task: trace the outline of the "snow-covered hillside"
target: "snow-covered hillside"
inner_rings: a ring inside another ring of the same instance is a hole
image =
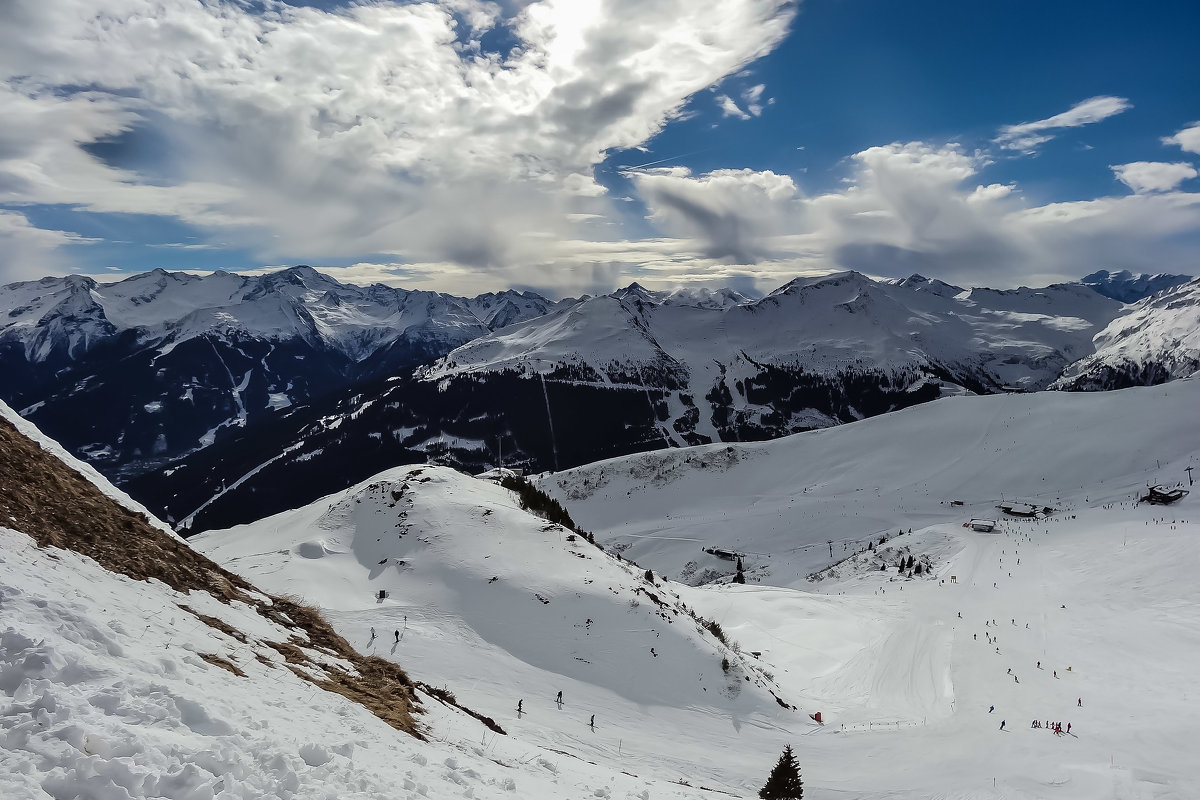
[[[675,460],[624,459],[556,476],[576,521],[644,561],[638,569],[606,557],[583,537],[528,515],[506,489],[435,466],[396,470],[303,509],[205,538],[205,548],[268,590],[291,590],[321,604],[339,633],[365,653],[400,661],[415,680],[451,690],[464,705],[492,717],[508,734],[499,735],[423,693],[425,743],[397,732],[356,704],[321,689],[255,656],[279,631],[253,610],[257,596],[226,605],[191,590],[185,597],[160,583],[117,577],[69,551],[36,549],[25,535],[0,529],[0,704],[0,794],[17,797],[402,797],[659,798],[754,796],[784,743],[794,745],[809,798],[1091,800],[1096,797],[1189,798],[1200,781],[1190,735],[1199,722],[1190,667],[1200,655],[1200,591],[1193,575],[1200,551],[1194,494],[1167,508],[1129,502],[1150,481],[1177,482],[1200,457],[1200,432],[1179,422],[1200,400],[1199,382],[1184,379],[1163,386],[1104,393],[952,398],[874,419],[763,444],[702,447],[671,453]],[[705,543],[743,547],[747,583],[688,587],[661,579],[679,546],[698,558]],[[961,524],[972,516],[996,516],[1000,497],[1055,508],[1050,517],[1002,519],[995,534],[975,533]],[[861,541],[877,519],[887,542],[828,555],[828,546]],[[698,628],[696,617],[715,621],[738,652],[725,651]],[[910,577],[895,565],[911,554],[923,569]],[[241,632],[245,642],[205,623],[208,615]],[[212,657],[238,665],[245,678],[227,673]],[[807,553],[767,552],[783,545],[813,548]],[[1033,720],[1071,726],[1059,736]],[[799,709],[775,703],[768,688]]]
[[[298,594],[326,609],[343,634],[377,652],[400,658],[417,679],[448,684],[467,705],[489,716],[506,719],[505,728],[548,746],[563,746],[565,736],[589,758],[599,758],[612,743],[609,734],[591,740],[590,717],[595,714],[600,731],[658,725],[656,717],[683,721],[681,710],[728,721],[774,717],[785,701],[754,659],[727,648],[676,597],[676,587],[606,553],[583,537],[521,509],[514,491],[441,467],[399,468],[306,507],[224,531],[209,531],[190,540],[200,551],[272,591]],[[629,749],[631,762],[647,768],[661,758],[681,775],[690,771],[685,724],[677,738],[648,736]],[[523,699],[526,716],[513,720],[515,706]],[[562,708],[551,702],[560,689],[565,694]],[[558,721],[548,730],[547,715]]]
[[[1141,385],[1151,385],[1191,375],[1200,370],[1200,279],[1196,279],[1142,300],[1096,335],[1094,353],[1069,366],[1053,386],[1073,390],[1106,390]]]
[[[806,576],[829,563],[830,538],[835,559],[900,530],[999,514],[995,506],[1006,499],[1060,508],[1132,497],[1149,482],[1187,480],[1183,474],[1158,468],[1200,453],[1200,430],[1190,422],[1200,404],[1200,381],[1187,380],[1156,387],[1097,394],[1045,393],[949,398],[832,429],[808,432],[764,443],[714,445],[633,455],[542,476],[536,482],[570,510],[577,522],[609,546],[618,545],[627,556],[675,578],[692,579],[714,569],[731,575],[731,563],[702,552],[702,546],[746,553],[747,574],[773,586],[807,586]]]
[[[507,491],[433,466],[394,471],[317,504],[249,526],[200,537],[203,547],[232,568],[274,589],[297,591],[322,604],[343,634],[386,655],[402,656],[415,678],[445,681],[465,703],[499,719],[513,737],[594,763],[752,796],[761,782],[760,755],[793,743],[813,798],[1000,798],[1188,797],[1200,774],[1190,752],[1192,678],[1186,667],[1200,655],[1200,590],[1191,578],[1200,548],[1192,495],[1173,508],[1131,504],[1149,481],[1187,481],[1183,468],[1200,461],[1200,431],[1178,424],[1200,400],[1200,382],[1185,380],[1158,387],[1099,394],[1040,394],[950,398],[870,420],[762,444],[709,446],[619,459],[540,479],[598,539],[641,562],[637,570],[602,559],[589,543],[523,514]],[[640,587],[717,622],[742,659],[771,675],[793,712],[747,682],[735,702],[711,688],[723,676],[688,618],[647,603]],[[706,545],[741,552],[748,583],[688,587],[657,576],[733,572],[735,563],[701,552]],[[1002,519],[994,535],[962,527],[972,517],[1001,515],[995,505],[1005,499],[1055,509],[1049,517]],[[1032,727],[1032,720],[1071,723],[1070,735]],[[900,573],[896,563],[910,555],[923,565],[920,574]],[[653,568],[659,588],[644,583],[644,567]],[[820,710],[824,727],[807,717]]]

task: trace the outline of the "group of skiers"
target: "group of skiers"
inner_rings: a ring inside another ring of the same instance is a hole
[[[555,703],[559,706],[560,710],[563,705],[563,694],[561,690],[559,690],[555,699]],[[516,710],[519,718],[523,713],[523,698],[518,700]],[[595,715],[592,713],[589,723],[589,726],[594,732],[595,728]]]
[[[1049,729],[1057,735],[1071,734],[1072,723],[1068,722],[1064,728],[1063,723],[1059,722],[1042,721],[1036,719],[1032,721],[1031,728],[1038,729]]]

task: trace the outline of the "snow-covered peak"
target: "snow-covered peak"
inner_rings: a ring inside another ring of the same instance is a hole
[[[620,382],[628,375],[669,376],[669,386],[686,379],[692,397],[705,397],[732,367],[744,373],[755,363],[797,368],[816,375],[838,375],[845,371],[968,370],[984,385],[1044,388],[1070,362],[1089,349],[1091,337],[1117,314],[1121,304],[1078,284],[1031,289],[964,291],[944,283],[916,278],[899,281],[875,281],[851,270],[826,276],[797,278],[762,299],[752,301],[730,294],[677,293],[663,298],[636,285],[577,305],[570,316],[547,315],[459,347],[423,374],[440,378],[457,373],[514,369],[527,373],[551,374],[569,364],[575,375],[594,374],[599,382]],[[712,302],[688,302],[695,297]]]
[[[665,296],[662,301],[664,304],[723,309],[752,302],[752,299],[732,289],[727,288],[713,289],[702,287],[678,287]]]
[[[275,341],[300,340],[340,352],[358,362],[403,335],[423,340],[444,338],[456,345],[510,324],[544,314],[557,305],[533,293],[504,292],[471,300],[433,292],[414,292],[377,284],[367,287],[345,284],[310,266],[298,266],[254,278],[222,271],[200,276],[157,269],[105,285],[79,275],[9,285],[0,290],[0,340],[21,341],[31,361],[42,361],[57,351],[75,359],[99,341],[127,330],[136,330],[139,342],[171,347],[196,336],[240,334]]]
[[[1128,303],[1133,303],[1158,292],[1192,281],[1191,276],[1160,273],[1152,275],[1144,273],[1134,274],[1127,270],[1112,272],[1105,270],[1099,270],[1082,278],[1079,282],[1108,297]]]
[[[1200,370],[1200,278],[1168,289],[1139,301],[1095,336],[1095,352],[1068,366],[1054,387],[1079,390],[1112,389],[1135,385],[1151,385],[1191,375]]]

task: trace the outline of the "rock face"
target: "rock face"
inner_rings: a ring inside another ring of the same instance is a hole
[[[1139,301],[1126,314],[1116,319],[1094,338],[1095,352],[1070,365],[1053,387],[1078,391],[1108,390],[1140,385],[1153,385],[1192,375],[1200,369],[1200,278]]]

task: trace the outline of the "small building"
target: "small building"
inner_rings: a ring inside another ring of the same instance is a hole
[[[1186,489],[1178,488],[1168,490],[1159,485],[1148,487],[1146,495],[1140,498],[1140,502],[1145,502],[1153,504],[1166,505],[1176,502],[1189,493]]]
[[[732,561],[745,555],[735,551],[714,547],[707,547],[702,550],[709,554],[722,559]]]
[[[1026,503],[1002,503],[996,507],[1007,515],[1028,518],[1033,518],[1037,516],[1039,512],[1039,507]],[[1044,509],[1043,513],[1050,513],[1053,509]]]
[[[973,531],[990,533],[995,531],[997,524],[996,520],[986,519],[972,519],[968,524]]]

